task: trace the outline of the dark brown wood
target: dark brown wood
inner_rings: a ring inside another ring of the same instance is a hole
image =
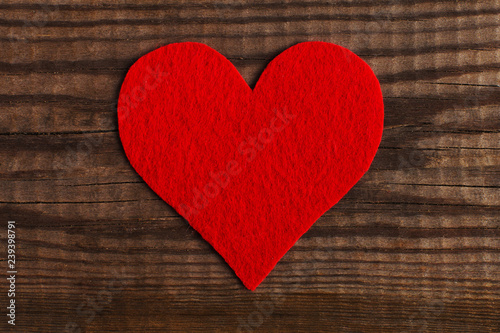
[[[153,0],[111,2],[50,0],[46,6],[27,0],[10,0],[0,3],[0,223],[2,271],[6,271],[6,221],[16,220],[18,245],[17,324],[14,329],[6,324],[5,310],[1,310],[0,330],[27,332],[100,332],[241,331],[426,332],[500,332],[500,133],[500,1],[391,0],[295,1],[173,1],[162,3]],[[327,212],[294,246],[255,292],[247,291],[217,253],[180,216],[151,191],[129,165],[118,138],[115,107],[119,88],[129,66],[140,56],[164,44],[192,40],[208,44],[229,58],[252,87],[268,62],[287,47],[306,40],[330,41],[350,48],[370,64],[382,83],[386,109],[384,138],[371,169],[340,203]],[[7,282],[1,278],[0,309],[7,307]]]

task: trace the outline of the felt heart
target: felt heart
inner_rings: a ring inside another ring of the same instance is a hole
[[[270,272],[281,258],[321,215],[338,202],[369,168],[381,139],[383,127],[383,101],[379,83],[369,66],[357,56],[345,48],[326,42],[306,42],[291,47],[279,55],[269,64],[252,90],[228,59],[204,44],[187,42],[167,45],[147,54],[134,63],[128,72],[121,88],[118,106],[119,133],[126,154],[133,167],[152,189],[187,220],[223,257],[248,289],[254,290]]]

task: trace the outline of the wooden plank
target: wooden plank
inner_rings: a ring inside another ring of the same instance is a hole
[[[25,0],[4,0],[0,6],[0,201],[0,221],[16,220],[18,227],[18,330],[25,332],[111,332],[220,331],[457,332],[500,332],[500,166],[500,21],[500,1],[360,0],[316,1],[171,1],[162,3],[152,0],[110,2],[53,0],[40,4]],[[379,151],[369,172],[338,204],[327,212],[296,244],[255,292],[248,292],[218,254],[167,204],[154,194],[128,164],[117,134],[116,103],[120,86],[129,66],[140,56],[164,44],[193,40],[208,44],[229,58],[252,87],[269,61],[292,44],[309,40],[323,40],[349,47],[371,65],[381,82],[386,112],[384,135]],[[0,292],[0,303],[6,304],[6,293]],[[5,233],[0,232],[0,241],[5,244]],[[1,290],[8,289],[4,278]],[[5,250],[0,257],[5,262]]]

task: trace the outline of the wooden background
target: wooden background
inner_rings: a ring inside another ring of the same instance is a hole
[[[500,36],[500,1],[395,0],[283,1],[132,1],[51,0],[44,4],[26,0],[3,0],[0,5],[0,197],[1,271],[6,271],[6,221],[15,220],[18,226],[17,327],[6,326],[7,286],[5,277],[0,284],[0,331],[37,332],[109,332],[230,331],[435,332],[500,332],[500,153]],[[164,44],[183,41],[204,42],[229,58],[252,87],[268,62],[287,47],[307,40],[331,41],[351,49],[371,65],[382,85],[386,109],[384,137],[371,169],[343,200],[319,219],[287,254],[254,293],[246,290],[220,256],[175,212],[155,195],[133,170],[124,155],[117,133],[116,104],[119,88],[129,66],[142,55]]]

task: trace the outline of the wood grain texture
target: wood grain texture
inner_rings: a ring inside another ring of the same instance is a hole
[[[7,326],[3,310],[0,331],[39,332],[100,332],[241,331],[424,332],[500,332],[500,134],[500,0],[468,1],[443,0],[235,1],[124,1],[112,2],[57,0],[37,3],[27,0],[4,0],[0,5],[0,222],[5,226],[10,219],[18,224],[18,315],[16,329]],[[307,40],[331,41],[353,50],[372,66],[382,85],[386,110],[385,129],[380,149],[368,174],[334,207],[321,217],[287,254],[254,293],[247,291],[224,261],[175,211],[156,196],[133,170],[126,159],[118,137],[115,109],[119,88],[129,66],[140,56],[167,43],[186,41],[204,42],[229,58],[252,87],[266,64],[288,46]],[[6,266],[6,227],[1,227],[2,261]],[[6,306],[6,279],[1,278],[0,307]]]

